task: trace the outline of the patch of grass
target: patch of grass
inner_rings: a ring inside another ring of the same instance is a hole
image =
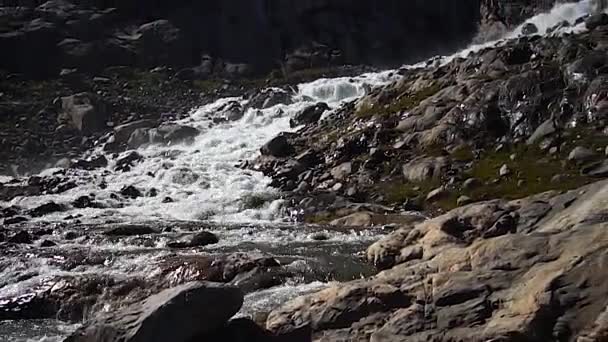
[[[562,162],[566,159],[563,154],[551,156],[535,147],[522,145],[513,148],[509,151],[491,152],[482,155],[480,160],[476,161],[468,176],[476,178],[484,184],[479,187],[463,193],[476,200],[482,200],[498,198],[509,199],[517,199],[552,190],[569,190],[574,189],[590,182],[589,178],[581,175],[577,166],[573,164]],[[499,170],[503,165],[507,165],[511,172],[508,176],[499,178]],[[552,180],[555,175],[562,175],[562,179],[558,181]],[[517,157],[513,160],[509,157],[513,154]]]
[[[403,93],[390,103],[385,104],[377,103],[364,105],[359,108],[355,114],[358,117],[364,119],[368,119],[376,115],[387,116],[410,110],[418,106],[421,102],[437,93],[441,88],[439,84],[436,83],[415,93]]]

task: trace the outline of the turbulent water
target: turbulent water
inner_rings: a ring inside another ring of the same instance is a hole
[[[50,201],[67,204],[80,196],[93,194],[96,201],[104,204],[104,209],[76,209],[39,218],[46,221],[62,221],[66,215],[77,216],[84,223],[171,221],[175,220],[214,222],[213,232],[219,236],[220,243],[205,250],[209,253],[243,251],[266,253],[291,261],[295,266],[327,268],[333,272],[351,273],[360,266],[350,265],[353,253],[377,237],[378,231],[325,231],[327,241],[319,242],[310,237],[319,229],[291,226],[278,193],[269,186],[270,180],[258,173],[242,169],[238,165],[241,161],[255,158],[261,146],[279,133],[290,130],[289,120],[295,113],[317,102],[325,102],[334,109],[344,102],[355,100],[365,94],[368,88],[385,84],[397,77],[397,72],[387,71],[346,78],[324,79],[299,85],[293,95],[293,104],[276,106],[263,110],[249,109],[243,118],[235,122],[212,124],[212,114],[229,101],[237,101],[246,106],[247,100],[240,98],[225,98],[194,110],[176,123],[198,128],[202,132],[192,144],[154,145],[137,150],[145,159],[127,172],[115,172],[112,157],[107,168],[94,171],[68,170],[68,175],[77,182],[77,187],[62,194],[17,198],[1,206],[14,205],[31,208]],[[161,234],[148,246],[83,241],[62,245],[64,251],[94,252],[107,256],[106,262],[98,265],[77,267],[68,273],[102,272],[117,275],[147,274],[154,273],[154,262],[170,253],[164,246],[173,235]],[[39,284],[51,275],[67,274],[54,264],[55,255],[39,256],[31,260],[4,260],[6,267],[0,271],[0,298],[20,293]],[[0,341],[23,341],[34,340],[55,341],[75,327],[54,321],[0,322]],[[282,286],[247,295],[241,315],[245,315],[274,306],[298,294],[316,290],[327,285],[324,281],[312,279],[290,282]],[[565,20],[571,22],[591,11],[590,0],[577,3],[559,5],[549,12],[530,19],[542,32]],[[159,194],[155,197],[142,197],[131,200],[118,199],[113,195],[126,185],[133,185],[145,192],[154,188]],[[445,64],[450,60],[501,42],[492,42],[473,46],[456,54],[434,60]],[[254,206],[246,204],[251,197],[263,199],[263,204]],[[504,38],[510,40],[521,33],[522,25]],[[580,25],[568,27],[560,32],[583,30]],[[21,279],[22,272],[30,272],[34,276]],[[172,197],[173,203],[163,203],[164,197]],[[42,175],[55,173],[58,169],[48,169]],[[99,189],[102,182],[107,183],[107,189]],[[90,153],[101,153],[100,147]]]

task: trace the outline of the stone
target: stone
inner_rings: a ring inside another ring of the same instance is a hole
[[[353,167],[351,162],[345,162],[333,168],[330,172],[333,178],[337,180],[345,180],[351,175],[353,171]]]
[[[148,225],[132,224],[122,224],[109,228],[104,231],[104,235],[111,236],[135,236],[155,234],[159,232]]]
[[[286,134],[280,134],[271,140],[263,146],[260,150],[261,154],[265,156],[271,156],[279,158],[287,157],[293,155],[295,152],[295,150],[288,140]]]
[[[467,178],[463,183],[463,189],[466,190],[471,190],[476,188],[480,186],[481,184],[481,183],[478,179],[474,178]]]
[[[402,167],[402,172],[406,181],[419,183],[420,182],[426,182],[432,179],[440,179],[447,169],[448,167],[448,160],[444,157],[431,157],[429,158],[417,158],[409,162]]]
[[[218,237],[212,233],[204,231],[196,234],[190,238],[184,241],[171,242],[166,245],[171,248],[183,248],[200,247],[212,244],[215,244],[219,242]]]
[[[532,135],[528,138],[527,143],[529,145],[536,143],[545,138],[555,133],[557,129],[555,125],[555,121],[553,119],[549,119],[539,125]]]
[[[457,205],[460,206],[466,205],[472,203],[472,199],[470,197],[466,196],[462,195],[464,196],[460,196],[457,200]]]
[[[28,218],[21,216],[13,216],[15,217],[5,218],[3,223],[6,225],[11,225],[26,222],[28,221]]]
[[[279,88],[268,88],[270,89],[265,89],[258,93],[253,96],[249,101],[247,105],[253,108],[260,109],[266,109],[281,104],[288,105],[292,103],[292,96],[287,92]]]
[[[106,104],[93,94],[85,93],[79,93],[73,95],[61,98],[62,104],[62,118],[68,121],[77,129],[85,134],[89,134],[105,130],[107,127],[106,123],[110,120],[110,115],[107,111]]]
[[[295,114],[293,118],[290,121],[290,126],[293,128],[302,125],[306,125],[315,123],[319,121],[323,114],[325,112],[331,108],[325,103],[322,102],[306,108]]]
[[[81,196],[72,202],[72,206],[76,208],[81,208],[79,209],[91,207],[93,204],[93,202],[90,197],[86,196]]]
[[[511,170],[508,165],[506,165],[506,164],[502,166],[499,171],[499,176],[501,177],[505,177],[510,175],[511,174]]]
[[[115,169],[117,171],[121,171],[126,172],[130,170],[134,165],[135,163],[140,161],[143,160],[143,156],[138,153],[134,151],[129,151],[131,152],[128,152],[124,155],[116,160]]]
[[[433,190],[427,194],[426,199],[427,202],[436,202],[447,197],[450,193],[447,189],[443,187],[436,188],[438,189]]]
[[[589,149],[584,147],[578,146],[577,146],[569,153],[568,158],[569,161],[575,162],[579,163],[586,162],[593,159],[596,155],[596,153]]]
[[[30,244],[34,241],[33,240],[32,236],[26,231],[20,231],[15,234],[7,239],[7,242],[11,243],[20,244]]]
[[[604,13],[600,13],[589,16],[585,21],[585,25],[587,29],[592,30],[593,30],[601,26],[608,25],[608,14]]]
[[[604,161],[587,166],[582,169],[581,172],[584,175],[595,177],[599,178],[608,177],[608,160],[604,160]]]
[[[93,170],[106,167],[108,165],[108,161],[106,157],[102,155],[96,155],[98,156],[93,156],[86,159],[77,160],[77,161],[71,164],[71,167],[79,169],[88,170]]]
[[[124,197],[132,199],[135,199],[139,197],[142,197],[143,195],[140,190],[135,187],[131,185],[130,186],[126,186],[122,188],[120,192]]]
[[[40,247],[44,248],[53,247],[57,246],[58,245],[54,242],[49,240],[44,240],[40,243]]]
[[[539,32],[538,27],[532,23],[526,23],[522,28],[522,34],[525,35],[533,35]]]
[[[362,227],[371,226],[373,223],[373,214],[369,212],[359,212],[340,218],[334,220],[330,222],[330,225],[335,226],[348,226],[357,227],[355,226]]]
[[[154,342],[168,341],[187,342],[198,336],[212,333],[223,327],[232,316],[237,313],[243,302],[243,294],[239,289],[215,283],[191,282],[172,288],[164,290],[157,294],[153,295],[141,302],[134,303],[115,312],[107,314],[102,313],[79,329],[64,341],[68,342],[103,341],[114,341],[135,342],[139,341]]]
[[[150,142],[155,143],[169,144],[184,143],[191,143],[194,139],[194,138],[200,134],[199,130],[193,127],[181,125],[173,124],[163,124],[157,128],[149,130]]]
[[[29,214],[33,217],[39,217],[47,215],[53,213],[63,211],[65,208],[61,205],[54,202],[50,202],[45,204],[44,204],[37,207],[29,211]]]
[[[114,127],[114,138],[116,143],[122,144],[127,143],[132,134],[136,130],[141,129],[146,131],[156,126],[156,121],[152,120],[139,120],[120,125]]]

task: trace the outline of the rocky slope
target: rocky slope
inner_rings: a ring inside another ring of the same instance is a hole
[[[401,79],[381,89],[376,89],[358,102],[348,104],[319,121],[320,115],[314,115],[314,108],[304,111],[295,124],[303,126],[295,132],[282,134],[262,148],[262,156],[249,166],[264,172],[273,178],[273,184],[287,192],[294,206],[310,222],[326,222],[362,207],[355,203],[367,203],[371,211],[383,213],[412,209],[434,212],[447,210],[474,201],[498,198],[514,199],[549,190],[574,188],[606,176],[606,121],[605,114],[607,17],[599,14],[586,22],[591,30],[583,33],[544,37],[532,35],[505,42],[502,46],[483,49],[444,63],[439,60],[424,66],[400,70]]]

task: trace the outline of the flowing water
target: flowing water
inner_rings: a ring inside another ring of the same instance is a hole
[[[276,106],[261,110],[249,109],[239,121],[214,124],[211,115],[226,104],[235,101],[246,107],[247,100],[240,98],[225,98],[194,110],[175,123],[195,127],[202,131],[191,144],[153,145],[136,150],[145,158],[126,173],[113,171],[116,158],[107,157],[110,163],[107,168],[93,171],[67,170],[67,174],[78,186],[62,194],[15,198],[1,206],[16,205],[29,209],[50,201],[66,204],[83,195],[93,195],[103,208],[72,209],[67,212],[45,216],[37,220],[53,223],[61,234],[70,229],[87,229],[113,223],[154,222],[179,226],[186,223],[208,229],[219,237],[219,243],[201,250],[185,251],[181,254],[251,252],[274,256],[283,263],[307,269],[310,276],[290,280],[280,286],[247,295],[241,315],[249,315],[256,311],[269,309],[297,295],[324,288],[331,279],[348,279],[370,271],[353,256],[384,232],[377,229],[346,231],[323,229],[323,242],[315,237],[321,228],[292,224],[279,193],[269,186],[270,180],[261,174],[240,168],[237,164],[256,157],[261,146],[279,133],[292,130],[289,124],[290,117],[304,108],[318,102],[325,102],[334,110],[346,101],[353,101],[364,95],[368,88],[386,84],[398,77],[396,72],[388,71],[344,78],[322,79],[299,85],[293,95],[293,104]],[[148,276],[155,274],[158,261],[173,253],[166,246],[167,242],[188,233],[178,229],[144,241],[133,238],[118,242],[105,238],[62,240],[58,237],[59,246],[50,252],[31,251],[8,253],[0,263],[0,299],[25,293],[39,287],[53,276],[94,273],[110,274],[115,277]],[[0,341],[56,341],[76,327],[53,320],[30,321],[0,322]],[[542,32],[563,21],[572,22],[592,10],[590,0],[577,3],[559,5],[549,12],[530,19]],[[159,196],[126,200],[113,195],[129,184],[146,192],[155,189]],[[76,253],[99,256],[100,262],[78,265],[67,270],[61,262]],[[452,59],[502,42],[491,42],[470,47],[454,55],[440,58],[442,64]],[[519,36],[522,26],[504,38],[509,39]],[[566,28],[560,32],[583,30],[582,25]],[[69,214],[83,224],[64,219]],[[56,168],[41,172],[45,175],[56,173]],[[252,198],[257,199],[258,205],[248,204]],[[165,196],[174,200],[170,203],[164,203]],[[102,153],[100,147],[89,154]],[[331,274],[326,280],[318,274]]]

